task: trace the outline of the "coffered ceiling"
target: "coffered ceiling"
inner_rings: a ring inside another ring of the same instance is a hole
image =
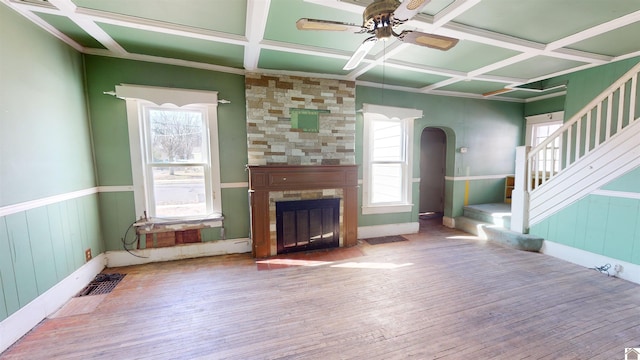
[[[362,25],[362,11],[372,0],[0,0],[4,3],[82,53],[180,65],[242,74],[246,71],[294,74],[355,80],[360,84],[417,92],[518,101],[529,101],[560,94],[564,91],[562,76],[575,71],[640,55],[640,0],[432,0],[414,17],[402,25],[402,29],[421,31],[461,39],[454,48],[444,51],[408,44],[394,38],[377,43],[362,62],[353,70],[343,70],[344,65],[368,34],[325,31],[302,31],[295,28],[298,18],[324,19]]]

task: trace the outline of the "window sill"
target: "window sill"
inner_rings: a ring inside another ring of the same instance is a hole
[[[222,227],[222,223],[225,217],[221,214],[212,214],[205,217],[173,219],[165,219],[159,218],[143,219],[133,224],[137,233],[141,234],[162,232],[173,231],[177,231],[216,227]]]
[[[400,205],[389,205],[367,206],[362,206],[362,215],[375,214],[400,213],[411,212],[413,208],[413,204],[404,204]]]

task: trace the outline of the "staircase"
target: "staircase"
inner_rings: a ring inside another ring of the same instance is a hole
[[[520,250],[529,251],[539,251],[543,242],[542,238],[509,230],[511,218],[511,205],[506,203],[495,203],[491,204],[468,205],[463,208],[463,216],[455,218],[455,226],[456,228],[501,245]]]
[[[527,182],[529,198],[529,226],[535,224],[572,203],[598,189],[607,183],[640,165],[640,148],[637,140],[640,136],[640,112],[636,106],[639,92],[638,83],[639,63],[567,121],[564,125],[528,153],[527,158],[527,175],[532,180]],[[555,168],[554,163],[561,163],[561,168]]]
[[[514,224],[518,231],[528,232],[528,228],[593,192],[614,179],[640,166],[640,107],[636,106],[640,92],[638,78],[640,62],[567,121],[544,141],[524,155],[516,167],[516,185],[513,198],[518,190],[519,199],[517,207],[514,199]],[[494,242],[521,250],[539,251],[543,242],[542,238],[510,230],[511,214],[511,204],[484,204],[465,206],[463,216],[455,218],[455,227]]]

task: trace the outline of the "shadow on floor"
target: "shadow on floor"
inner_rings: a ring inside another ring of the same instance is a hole
[[[443,212],[428,212],[426,213],[421,213],[419,216],[419,231],[420,233],[429,231],[436,227],[441,227],[443,220]]]

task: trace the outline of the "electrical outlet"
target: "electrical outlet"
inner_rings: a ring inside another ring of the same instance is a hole
[[[616,264],[614,267],[614,269],[616,273],[620,273],[623,272],[623,266],[619,264]]]
[[[91,248],[89,248],[85,250],[85,262],[87,262],[91,260],[92,258],[92,253]]]

